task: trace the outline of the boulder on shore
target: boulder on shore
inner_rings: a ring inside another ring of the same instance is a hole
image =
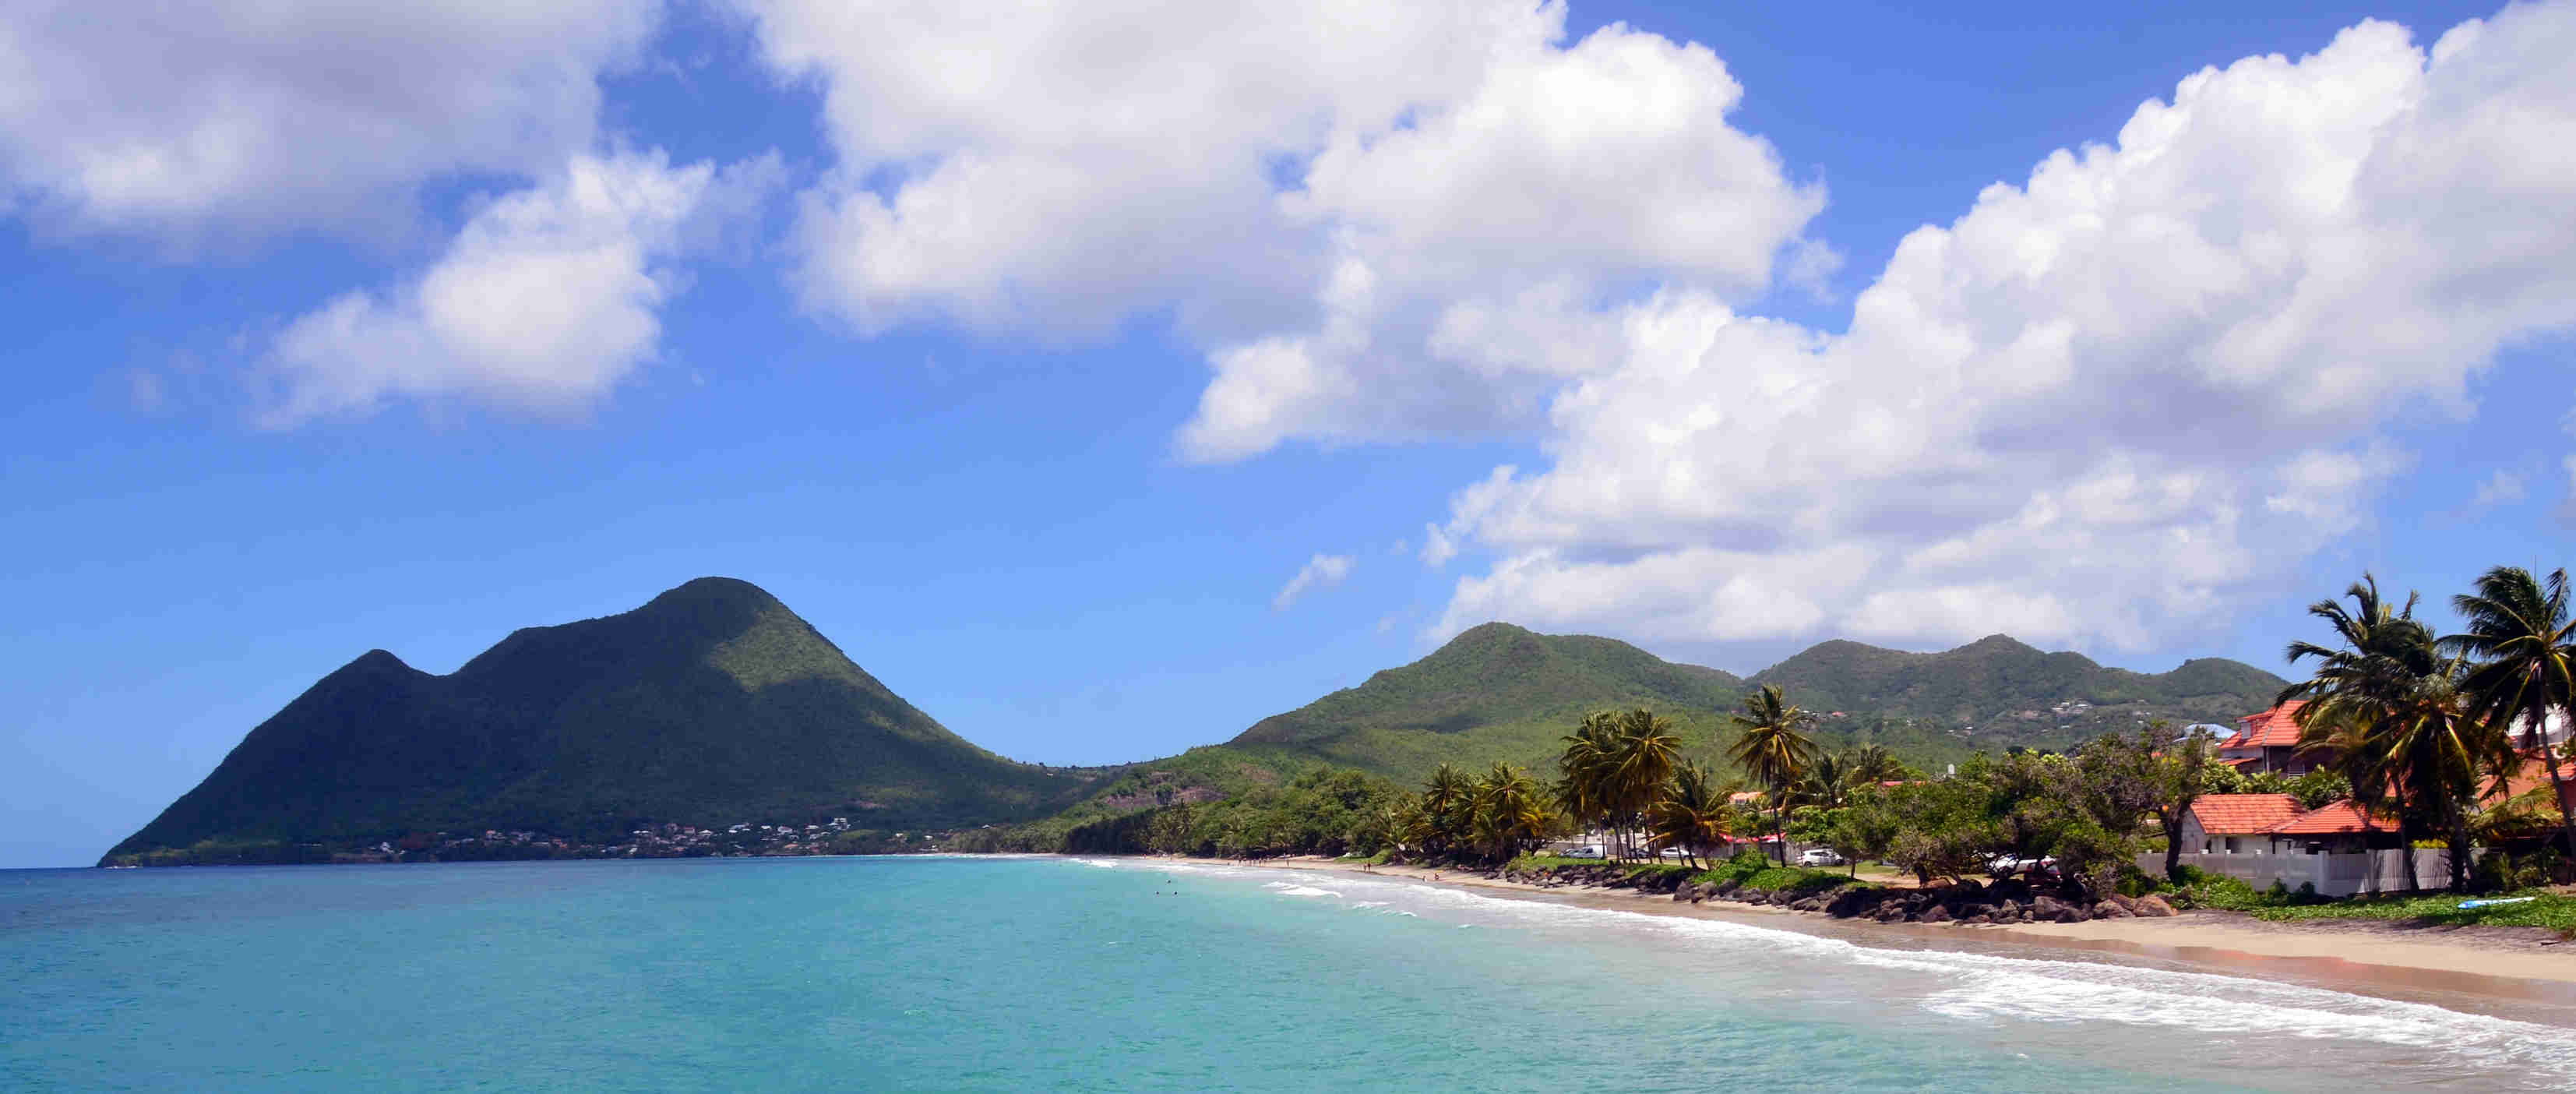
[[[1929,924],[1951,922],[1954,917],[1946,908],[1938,904],[1933,904],[1920,912],[1916,918],[1918,922]]]
[[[2150,894],[2136,900],[2133,904],[2134,913],[2141,917],[2168,917],[2178,914],[2176,909],[2160,895]]]

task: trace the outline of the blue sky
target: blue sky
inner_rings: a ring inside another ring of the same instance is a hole
[[[375,646],[442,673],[515,628],[613,613],[705,573],[757,581],[952,730],[1012,757],[1065,764],[1136,760],[1211,741],[1417,655],[1483,618],[1628,638],[1664,656],[1748,672],[1825,637],[1935,650],[1999,631],[2142,670],[2222,654],[2275,670],[2305,606],[2362,572],[2442,598],[2488,565],[2571,562],[2576,258],[2576,6],[2170,7],[2118,16],[2028,4],[1926,17],[1883,7],[1461,3],[1407,17],[1282,5],[1263,16],[1090,4],[952,20],[966,5],[570,4],[533,16],[424,4],[399,27],[214,4],[139,36],[76,6],[15,12],[0,27],[0,110],[0,317],[16,335],[0,380],[7,726],[0,734],[0,866],[84,864],[206,773],[246,731],[326,672]]]

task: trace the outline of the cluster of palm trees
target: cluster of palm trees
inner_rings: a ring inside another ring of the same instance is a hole
[[[2413,614],[2419,598],[2411,593],[2399,607],[2389,604],[2370,575],[2346,590],[2352,605],[2322,600],[2308,610],[2332,627],[2338,646],[2294,641],[2287,651],[2292,663],[2313,662],[2312,676],[2282,692],[2281,701],[2306,700],[2296,714],[2303,750],[2322,755],[2352,784],[2356,804],[2378,816],[2394,815],[2402,843],[2429,829],[2450,845],[2451,885],[2464,886],[2473,815],[2502,796],[2508,780],[2534,758],[2545,758],[2567,855],[2576,860],[2576,820],[2567,807],[2559,751],[2544,739],[2552,718],[2576,707],[2576,621],[2571,621],[2569,581],[2563,568],[2542,578],[2522,568],[2497,567],[2479,577],[2472,593],[2452,598],[2465,628],[2443,637]],[[2406,855],[2407,885],[2420,888],[2412,855]]]
[[[1420,794],[1401,798],[1387,806],[1386,827],[1400,842],[1434,855],[1470,852],[1497,859],[1509,858],[1545,840],[1560,824],[1547,790],[1523,771],[1507,763],[1496,763],[1483,777],[1471,777],[1445,762],[1434,771]]]
[[[1515,766],[1499,762],[1480,777],[1443,764],[1418,794],[1390,804],[1384,822],[1402,843],[1430,854],[1470,853],[1491,859],[1509,858],[1573,827],[1602,831],[1610,856],[1624,859],[1678,850],[1686,861],[1713,860],[1739,830],[1750,828],[1733,806],[1735,784],[1682,757],[1682,741],[1669,720],[1644,708],[1587,715],[1563,741],[1558,780],[1546,787]],[[1857,788],[1900,777],[1906,771],[1885,749],[1874,745],[1841,754],[1825,753],[1808,734],[1814,715],[1787,702],[1778,686],[1766,686],[1748,695],[1743,712],[1732,716],[1738,736],[1728,755],[1761,790],[1770,814],[1769,831],[1781,833],[1787,813],[1802,805],[1841,806]]]

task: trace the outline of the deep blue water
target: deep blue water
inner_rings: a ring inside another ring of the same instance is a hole
[[[1870,947],[1771,928],[1509,900],[1390,879],[1069,859],[887,858],[480,864],[424,866],[0,872],[0,1087],[15,1090],[1284,1090],[1851,1090],[2560,1089],[2576,1086],[2576,1031],[2305,987],[2122,964]]]

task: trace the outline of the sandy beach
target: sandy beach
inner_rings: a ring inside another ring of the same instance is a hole
[[[2313,920],[2282,924],[2232,912],[2194,911],[2172,917],[1988,926],[1889,924],[1836,919],[1817,913],[1727,902],[1688,903],[1660,894],[1576,886],[1547,888],[1464,871],[1395,865],[1358,865],[1340,860],[1294,857],[1262,860],[1184,859],[1202,865],[1247,866],[1354,874],[1489,891],[1491,895],[1555,901],[1641,913],[1739,921],[1837,938],[1859,944],[1911,948],[1964,948],[2036,958],[2081,959],[2088,953],[2146,958],[2228,975],[2291,980],[2384,997],[2417,1000],[2439,994],[2442,1003],[2531,1019],[2536,1016],[2510,1002],[2545,1002],[2576,1016],[2576,942],[2561,944],[2553,931],[2534,927],[2417,928],[2373,920]]]

